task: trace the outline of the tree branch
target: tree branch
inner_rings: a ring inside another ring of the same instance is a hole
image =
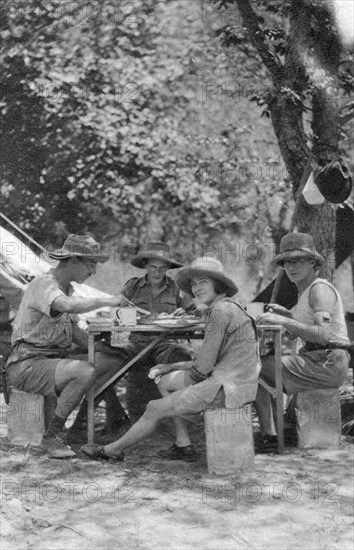
[[[249,36],[252,43],[257,50],[263,61],[266,67],[270,73],[275,84],[279,84],[283,75],[283,66],[279,58],[271,49],[265,41],[264,36],[257,17],[250,4],[249,0],[235,0],[242,16],[243,22],[249,32]]]
[[[349,100],[340,110],[340,122],[342,126],[354,118],[354,100]],[[350,112],[345,113],[342,111],[346,111],[347,110]]]

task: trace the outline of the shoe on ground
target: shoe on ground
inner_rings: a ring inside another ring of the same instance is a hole
[[[43,436],[41,444],[41,447],[46,453],[49,458],[63,459],[67,459],[76,456],[75,452],[66,444],[63,434],[57,434],[49,437]]]
[[[178,446],[174,444],[168,449],[158,451],[158,455],[162,458],[169,460],[183,460],[189,462],[194,462],[197,460],[198,456],[195,450],[192,445],[181,447]]]
[[[111,456],[107,455],[104,450],[104,446],[101,446],[93,444],[91,445],[87,444],[82,446],[80,450],[82,453],[93,460],[101,460],[124,461],[124,453],[119,454],[121,455]]]
[[[113,429],[109,431],[105,429],[99,433],[94,436],[98,437],[98,441],[102,444],[106,444],[110,443],[119,439],[130,429],[131,425],[130,421],[128,417],[127,417],[113,425]],[[65,440],[67,444],[80,445],[86,444],[88,440],[87,435],[87,423],[74,428],[73,427],[69,428],[65,434]]]
[[[101,434],[105,439],[105,441],[110,442],[117,440],[124,436],[128,431],[130,429],[131,425],[130,419],[127,417],[122,420],[121,421],[116,423],[112,426],[110,430],[105,430],[103,434]]]
[[[264,435],[260,440],[256,441],[255,448],[256,446],[256,453],[276,452],[278,448],[278,437],[275,435]]]

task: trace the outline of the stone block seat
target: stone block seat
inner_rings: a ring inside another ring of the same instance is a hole
[[[326,449],[339,447],[341,438],[341,411],[338,387],[329,389],[318,389],[299,392],[296,396],[295,413],[299,448],[313,448]]]
[[[248,403],[242,406],[230,409],[223,407],[207,409],[204,414],[206,439],[207,463],[209,474],[223,475],[234,474],[241,472],[246,472],[254,470],[254,445],[252,421],[252,413],[251,404]]]
[[[53,406],[44,396],[33,393],[28,393],[9,387],[9,401],[7,409],[7,416],[8,438],[11,444],[17,446],[39,446],[46,427],[48,419],[51,415]]]

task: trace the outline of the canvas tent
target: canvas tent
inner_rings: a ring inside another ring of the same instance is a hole
[[[44,273],[54,266],[57,262],[41,257],[38,253],[34,252],[32,248],[2,224],[0,227],[0,294],[6,299],[10,306],[10,310],[14,313],[17,309],[23,293],[29,281],[35,276]],[[74,295],[79,296],[107,296],[107,294],[87,285],[73,283],[74,291]]]
[[[345,203],[337,207],[336,214],[336,228],[335,251],[335,268],[339,267],[354,251],[354,212],[353,207]],[[296,304],[298,296],[296,285],[290,281],[283,271],[281,278],[276,300],[276,303],[290,309]],[[270,303],[275,282],[275,278],[271,283],[256,296],[252,301],[259,302]]]

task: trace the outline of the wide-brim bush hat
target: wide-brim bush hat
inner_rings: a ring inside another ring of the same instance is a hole
[[[275,258],[276,263],[282,266],[284,265],[284,261],[296,258],[308,258],[313,259],[321,265],[324,263],[324,259],[321,254],[318,253],[315,247],[312,236],[307,233],[288,233],[282,237],[280,244],[280,253]]]
[[[70,234],[66,239],[61,249],[54,250],[48,253],[49,257],[56,260],[61,260],[72,257],[78,257],[96,261],[102,263],[108,261],[110,255],[103,255],[100,244],[94,240],[91,236]]]
[[[156,259],[165,261],[168,265],[170,269],[175,269],[184,266],[170,257],[171,255],[170,248],[168,244],[161,242],[147,242],[144,249],[136,255],[132,257],[130,263],[134,266],[140,268],[145,268],[147,260]]]
[[[224,267],[220,261],[213,257],[203,256],[193,261],[190,267],[187,267],[178,272],[176,278],[176,283],[180,289],[192,295],[191,286],[191,280],[194,278],[199,278],[205,276],[219,282],[223,283],[225,287],[227,296],[232,296],[238,292],[238,288],[231,278],[226,275]]]
[[[334,160],[320,169],[316,176],[316,183],[322,195],[330,202],[336,204],[343,203],[350,196],[352,188],[352,179],[349,168],[347,164],[338,160]]]

